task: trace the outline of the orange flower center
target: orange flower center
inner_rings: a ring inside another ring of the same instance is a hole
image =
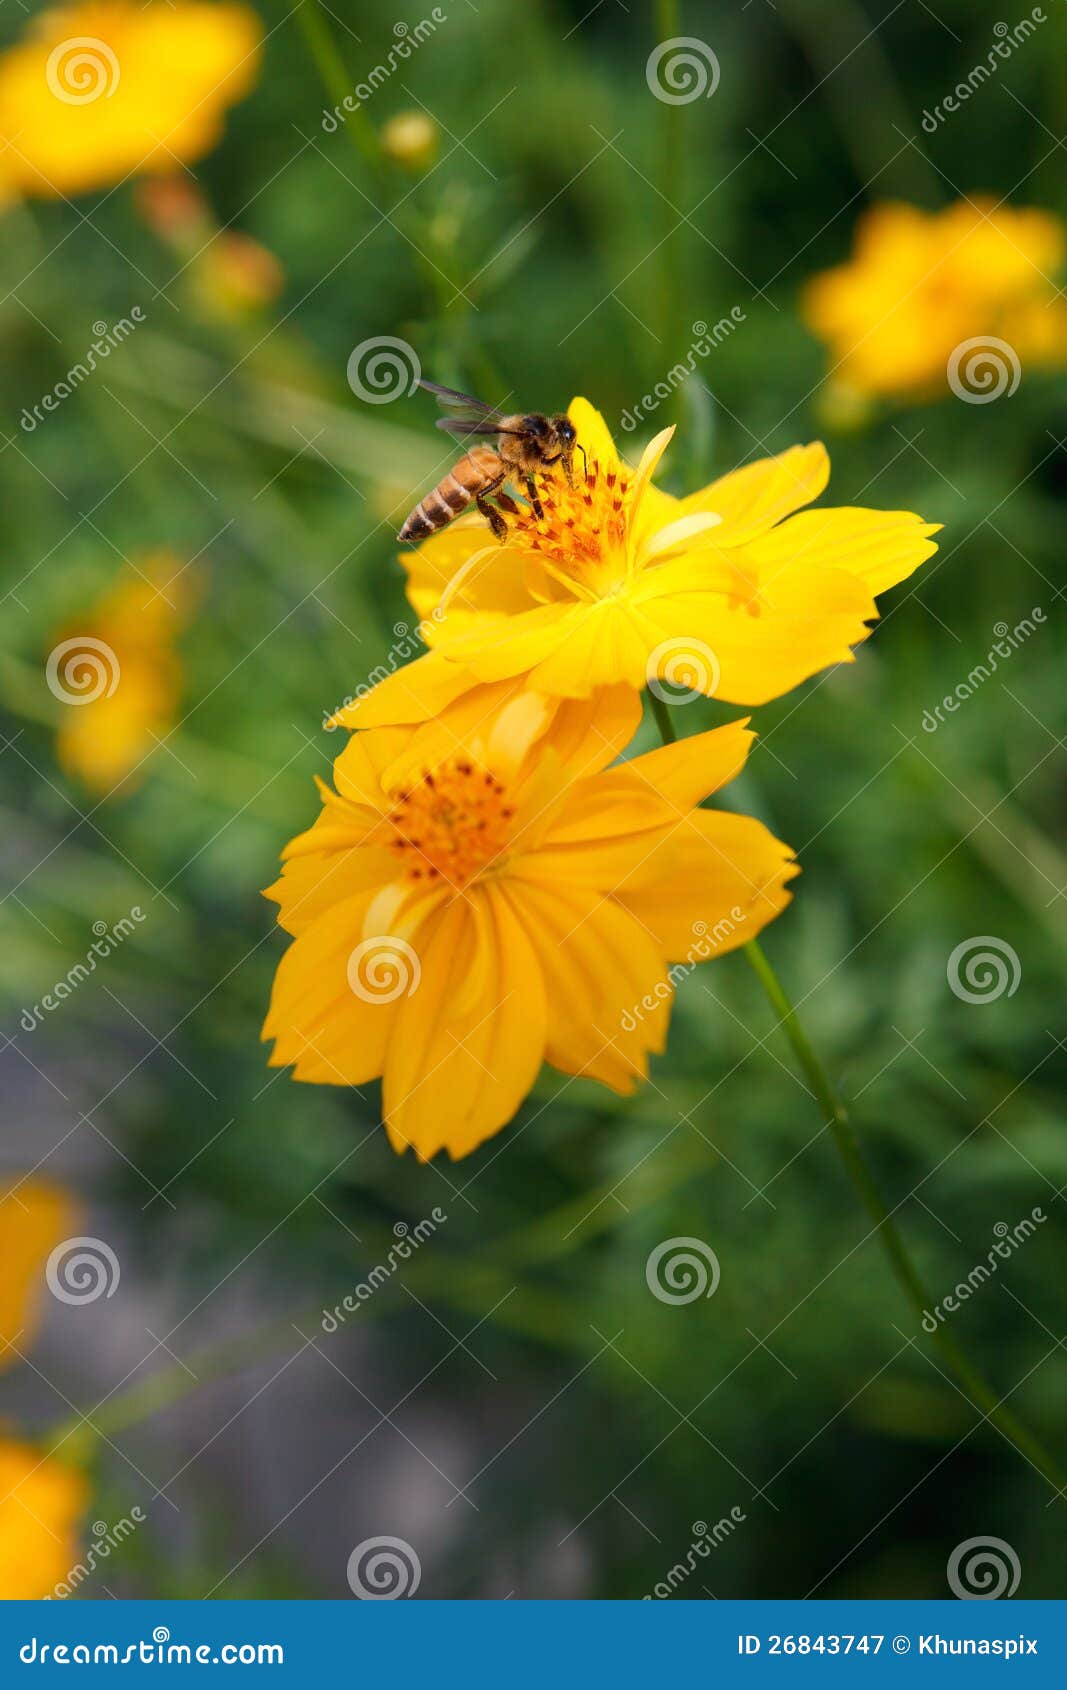
[[[518,542],[542,556],[550,573],[558,571],[570,581],[593,587],[603,583],[605,567],[613,578],[618,575],[618,560],[625,549],[627,526],[627,500],[633,473],[621,465],[603,469],[591,458],[583,474],[580,460],[575,462],[573,489],[560,472],[539,479],[537,490],[544,514],[539,520],[532,509],[523,509],[522,514],[508,519]]]
[[[505,788],[492,774],[462,756],[426,773],[416,785],[398,795],[388,819],[396,832],[389,847],[405,863],[409,880],[442,879],[460,888],[474,879],[501,855],[510,840],[510,824],[514,813]]]

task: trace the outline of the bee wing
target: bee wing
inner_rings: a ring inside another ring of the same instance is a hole
[[[504,413],[473,396],[420,379],[419,385],[436,396],[439,406],[449,414],[437,419],[436,426],[460,438],[482,435],[490,436],[500,432],[501,424],[506,420]]]

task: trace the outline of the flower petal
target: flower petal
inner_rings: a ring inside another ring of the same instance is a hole
[[[417,991],[399,1002],[386,1060],[383,1087],[383,1110],[391,1143],[399,1152],[411,1146],[420,1160],[427,1160],[443,1148],[454,1158],[465,1156],[509,1121],[534,1082],[542,1062],[545,1043],[546,1011],[543,978],[529,940],[507,901],[494,889],[482,889],[466,900],[457,900],[443,912],[420,955],[421,977]],[[478,946],[486,947],[486,966],[475,993],[466,989],[471,963]]]
[[[602,471],[618,468],[619,457],[611,434],[601,413],[584,398],[575,397],[568,408],[568,416],[576,428],[578,441],[584,450],[590,465],[597,464]]]
[[[845,507],[801,512],[751,544],[749,551],[773,598],[775,577],[800,561],[856,575],[872,594],[879,594],[906,578],[938,549],[929,537],[940,531],[941,524],[928,524],[912,513]]]
[[[799,871],[788,846],[777,840],[762,823],[752,818],[723,811],[698,810],[675,833],[671,847],[674,859],[656,882],[620,892],[619,900],[648,929],[671,962],[698,961],[728,951],[755,937],[791,900],[785,883]]]
[[[715,537],[715,544],[735,546],[769,530],[776,522],[818,497],[828,484],[830,469],[828,454],[820,441],[808,445],[792,447],[777,455],[750,463],[680,501],[677,514],[681,516],[710,509],[722,516],[722,525]]]
[[[275,1040],[270,1066],[294,1065],[294,1079],[341,1085],[360,1085],[381,1074],[390,1029],[397,1014],[397,1002],[358,995],[348,978],[349,959],[362,940],[365,917],[373,894],[365,891],[339,902],[333,897],[320,911],[312,924],[300,931],[279,962],[262,1038]]]
[[[537,956],[545,979],[547,1014],[547,1061],[565,1073],[593,1078],[625,1095],[647,1076],[647,1053],[664,1049],[671,995],[663,957],[645,928],[611,899],[567,887],[508,886],[505,890]],[[653,1011],[636,1021],[626,1013],[650,993],[654,999]]]

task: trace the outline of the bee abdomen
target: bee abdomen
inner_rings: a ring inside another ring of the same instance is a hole
[[[443,527],[470,504],[476,497],[499,480],[501,469],[500,459],[490,448],[479,446],[464,455],[434,489],[424,498],[407,519],[399,535],[401,542],[416,541],[424,538]]]

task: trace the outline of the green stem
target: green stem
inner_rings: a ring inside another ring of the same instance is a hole
[[[848,1175],[870,1219],[895,1274],[921,1324],[934,1305],[868,1167],[845,1108],[805,1032],[794,1007],[758,941],[752,939],[743,950],[779,1020],[799,1068],[821,1108]],[[940,1322],[933,1333],[923,1326],[967,1395],[979,1410],[1058,1491],[1063,1491],[1067,1476],[1034,1436],[1011,1413]],[[666,744],[676,739],[666,707],[650,693],[653,710]]]
[[[664,744],[671,744],[676,742],[677,736],[669,706],[655,691],[649,688],[647,694],[657,726]]]
[[[661,347],[665,352],[676,329],[679,251],[677,247],[672,260],[671,248],[675,238],[676,217],[673,208],[683,202],[683,185],[681,179],[683,164],[681,140],[682,107],[677,103],[663,102],[660,117],[659,184],[662,211],[661,226],[662,243],[659,249],[660,271],[660,308],[658,313]],[[656,0],[656,28],[657,44],[676,39],[681,35],[680,0]]]
[[[329,26],[324,17],[318,0],[306,0],[296,10],[296,17],[322,81],[341,111],[346,130],[362,155],[375,166],[381,166],[381,153],[376,132],[360,103],[355,103],[353,108],[343,102],[352,96],[353,84]]]

